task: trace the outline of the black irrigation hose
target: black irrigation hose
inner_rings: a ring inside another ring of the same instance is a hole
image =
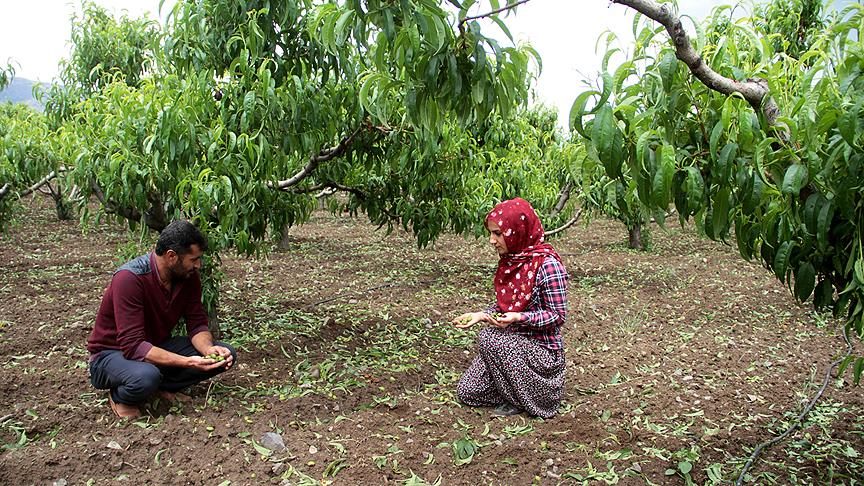
[[[847,351],[845,355],[833,362],[827,367],[823,383],[819,390],[807,405],[794,423],[782,434],[771,440],[758,445],[751,455],[741,472],[736,482],[736,486],[741,486],[745,475],[754,462],[758,457],[762,450],[772,446],[799,428],[802,424],[805,416],[810,412],[824,392],[830,380],[833,368],[850,356],[852,352],[852,345],[849,340],[848,333],[848,326],[844,325],[843,332],[843,336],[847,347]]]

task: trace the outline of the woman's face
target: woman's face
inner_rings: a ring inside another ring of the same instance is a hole
[[[495,248],[499,255],[503,255],[509,252],[508,251],[504,236],[500,228],[496,223],[490,219],[485,223],[490,233],[490,244]]]

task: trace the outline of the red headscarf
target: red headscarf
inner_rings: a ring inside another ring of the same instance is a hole
[[[544,242],[544,231],[535,210],[526,200],[519,198],[500,202],[486,217],[485,221],[493,221],[500,227],[509,253],[500,256],[498,268],[494,278],[494,285],[498,306],[504,312],[519,312],[526,308],[530,301],[535,283],[537,271],[547,256],[552,256],[560,262],[560,257],[551,245]]]

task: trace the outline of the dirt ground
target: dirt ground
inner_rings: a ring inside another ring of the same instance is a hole
[[[107,405],[107,395],[88,384],[86,343],[102,293],[122,255],[134,250],[137,239],[117,223],[59,222],[45,201],[29,200],[0,241],[0,484],[335,484],[709,484],[735,480],[754,447],[786,429],[821,384],[825,365],[846,351],[837,323],[796,303],[787,289],[758,264],[744,262],[733,248],[703,239],[690,228],[652,229],[648,252],[626,250],[626,230],[613,220],[597,219],[553,241],[570,272],[569,313],[564,334],[568,361],[565,397],[559,415],[549,421],[520,415],[496,419],[488,411],[459,405],[454,385],[472,358],[476,329],[461,332],[446,324],[455,314],[482,309],[492,300],[491,279],[497,257],[485,241],[446,236],[430,248],[418,250],[409,234],[377,232],[362,219],[317,212],[310,223],[291,230],[284,249],[256,259],[224,255],[220,310],[222,338],[239,348],[238,367],[189,391],[194,401],[180,406],[153,401],[144,420],[117,420]],[[750,472],[748,484],[859,484],[864,474],[864,399],[848,373],[835,376],[800,431],[765,452]],[[274,433],[283,439],[285,450],[266,442]],[[856,354],[864,352],[858,338],[852,337]]]

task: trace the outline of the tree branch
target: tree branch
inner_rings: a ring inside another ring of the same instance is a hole
[[[124,207],[118,205],[107,198],[96,180],[92,178],[91,183],[91,188],[93,193],[104,207],[107,212],[115,214],[132,221],[141,222],[155,231],[160,232],[167,224],[167,219],[161,204],[156,196],[151,194],[147,196],[151,206],[143,215],[134,208]]]
[[[113,202],[108,200],[98,183],[95,179],[91,179],[91,189],[93,193],[103,206],[107,212],[114,213],[119,215],[127,219],[138,221],[140,220],[140,213],[139,213],[133,209],[125,208],[118,208]]]
[[[66,167],[61,167],[56,171],[52,171],[44,177],[39,181],[23,192],[19,196],[20,199],[34,192],[38,189],[47,184],[60,173],[66,171]],[[53,194],[53,188],[52,191]]]
[[[327,187],[323,189],[317,194],[315,195],[316,199],[321,199],[327,196],[329,196],[336,193],[338,191],[334,188],[331,187]]]
[[[531,0],[519,0],[505,6],[486,13],[474,16],[467,17],[460,21],[459,26],[461,31],[461,25],[469,21],[492,16],[501,12],[512,9],[522,4],[526,3]]]
[[[725,77],[710,68],[692,46],[679,18],[673,14],[668,4],[660,5],[651,0],[611,0],[612,3],[627,6],[639,12],[664,26],[671,39],[676,51],[676,57],[687,65],[692,74],[709,88],[727,96],[736,93],[740,94],[757,112],[761,111],[765,116],[769,126],[775,126],[780,110],[776,103],[768,94],[768,86],[766,80],[750,78],[743,82],[736,81]]]
[[[562,189],[559,195],[559,198],[550,215],[549,214],[550,219],[557,217],[563,209],[570,197],[570,193],[573,186],[573,181],[568,181]]]
[[[546,237],[554,235],[565,230],[574,224],[580,219],[583,210],[584,209],[580,208],[572,219],[560,227],[550,231],[545,232],[544,235]]]
[[[285,190],[297,184],[312,172],[321,163],[331,160],[344,154],[348,147],[356,136],[359,134],[363,127],[362,123],[348,136],[342,139],[338,145],[321,150],[318,154],[311,156],[307,164],[300,171],[290,178],[276,183],[268,183],[268,187],[280,190]]]

